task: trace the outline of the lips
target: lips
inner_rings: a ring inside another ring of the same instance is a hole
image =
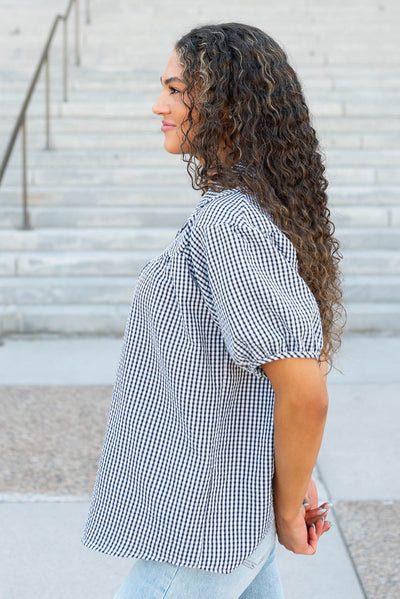
[[[161,130],[164,132],[169,131],[176,128],[176,125],[172,124],[174,123],[165,122],[167,121],[162,121],[162,123]]]

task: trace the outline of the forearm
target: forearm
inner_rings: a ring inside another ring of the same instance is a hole
[[[275,366],[266,364],[262,367],[272,379],[275,392],[274,426],[275,456],[274,495],[274,505],[279,517],[289,521],[296,516],[303,502],[305,494],[318,454],[321,442],[326,418],[328,399],[326,389],[325,379],[316,361],[312,360],[301,360],[300,366],[297,362],[294,367],[287,361],[283,361],[290,370],[276,378],[274,371]],[[281,364],[280,368],[285,368],[285,364]]]
[[[298,511],[304,500],[305,494],[318,454],[322,438],[326,416],[326,410],[312,406],[310,410],[307,401],[302,406],[300,401],[284,398],[277,398],[275,410],[275,471],[273,488],[274,492],[274,502],[281,517],[289,520],[297,515]]]

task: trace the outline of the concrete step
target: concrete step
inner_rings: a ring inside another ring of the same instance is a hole
[[[67,278],[24,278],[6,277],[1,279],[0,294],[0,305],[56,305],[101,304],[105,305],[112,304],[130,304],[137,280],[137,277],[113,277],[105,278],[97,277],[89,278],[81,277],[75,278],[71,277]]]
[[[384,110],[386,116],[396,117],[400,116],[400,104],[385,104],[383,100],[382,102],[375,100],[370,101],[369,98],[365,102],[349,101],[344,101],[342,105],[343,109],[342,116],[349,117],[365,117],[378,116]],[[321,104],[321,109],[319,104],[312,104],[312,109],[314,114],[328,114],[329,107],[324,104]],[[331,108],[331,113],[333,113],[333,108]],[[326,112],[322,112],[325,108]]]
[[[376,170],[376,182],[386,184],[396,184],[400,183],[400,171],[398,168],[394,169],[388,168],[380,168]]]
[[[32,168],[27,168],[27,183],[32,189],[36,186],[56,185],[67,186],[71,188],[82,185],[97,186],[114,186],[116,190],[119,186],[144,185],[149,183],[163,185],[188,185],[189,178],[184,169],[180,169],[144,167],[137,167],[133,165],[129,168],[54,168],[50,169]],[[9,186],[21,186],[21,169],[9,167],[6,171],[2,182],[6,189]],[[369,169],[342,169],[342,178],[353,182],[364,181],[367,177],[367,173],[363,176],[364,170],[369,173]],[[373,179],[373,169],[371,169],[369,179]],[[340,177],[341,173],[335,173],[336,178]]]
[[[71,252],[102,251],[106,250],[127,252],[141,250],[162,251],[175,237],[178,228],[165,226],[157,227],[147,227],[139,226],[134,228],[82,229],[78,230],[70,229],[39,229],[26,231],[10,230],[0,231],[0,251],[8,252],[48,252],[56,256],[65,251]],[[184,225],[184,219],[179,219],[179,225]],[[81,258],[85,260],[84,253]]]
[[[26,251],[22,252],[4,251],[0,256],[0,276],[37,276],[41,277],[50,276],[58,277],[69,276],[136,276],[149,259],[158,255],[160,252],[150,248],[146,250],[124,251],[111,250],[87,251]],[[372,249],[370,250],[346,250],[341,265],[341,269],[345,277],[353,274],[360,275],[400,275],[400,250],[392,250]]]
[[[398,183],[397,169],[393,167],[393,169],[383,168],[377,168],[374,166],[360,166],[338,167],[328,165],[326,169],[326,176],[329,182],[334,185],[358,185],[367,184],[372,186],[376,183],[384,184],[387,183]],[[392,169],[394,172],[390,173]]]
[[[332,81],[332,90],[339,92],[344,92],[348,90],[354,90],[355,84],[359,90],[370,91],[374,90],[380,87],[380,83],[382,82],[381,90],[394,91],[400,89],[400,79],[393,77],[383,77],[381,80],[378,75],[376,78],[362,78],[359,76],[354,78],[338,77],[329,79]],[[305,83],[305,89],[327,89],[327,83],[321,84],[327,80],[318,78],[314,79],[310,76],[308,76],[304,83]],[[310,83],[314,81],[316,82],[314,84]]]
[[[126,185],[144,185],[151,182],[158,185],[182,185],[188,182],[188,176],[184,169],[173,169],[166,167],[137,166],[133,164],[129,167],[86,167],[44,168],[28,165],[27,174],[27,182],[31,187],[40,186],[55,185],[75,187],[83,185],[104,186],[113,186],[118,187]],[[333,185],[368,185],[373,186],[376,182],[380,185],[400,184],[400,170],[394,167],[389,168],[370,166],[342,166],[338,167],[330,166],[326,169],[327,180]],[[6,171],[3,180],[3,187],[21,186],[21,168],[10,166]]]
[[[172,205],[173,196],[168,204],[159,202],[157,206],[152,208],[149,200],[150,207],[146,207],[146,201],[140,206],[93,206],[88,201],[86,207],[63,206],[29,206],[32,227],[41,229],[50,227],[80,229],[78,228],[117,227],[131,228],[136,227],[162,227],[166,226],[179,227],[181,222],[189,215],[192,209],[192,204],[186,204],[182,207]],[[21,206],[0,207],[0,228],[19,228],[21,215]],[[146,200],[146,196],[142,196],[142,200]]]
[[[343,41],[340,48],[336,47],[331,44],[325,44],[324,50],[317,49],[317,44],[315,40],[306,46],[294,42],[290,42],[286,31],[282,45],[288,54],[290,62],[298,67],[304,65],[345,65],[351,52],[351,65],[371,65],[377,66],[381,64],[397,66],[398,61],[395,55],[396,47],[396,40],[387,40],[386,44],[381,44],[379,54],[364,43],[357,43],[347,44]],[[103,66],[112,64],[117,65],[126,65],[128,61],[127,53],[122,50],[119,54],[111,51],[121,46],[121,41],[125,38],[135,51],[130,60],[136,67],[144,62],[148,62],[151,57],[163,56],[167,57],[172,50],[175,41],[181,32],[187,30],[188,19],[184,19],[180,27],[175,21],[175,29],[178,34],[173,36],[171,30],[157,32],[157,48],[148,46],[148,37],[143,39],[142,45],[139,35],[133,42],[129,42],[127,38],[133,39],[137,34],[137,29],[125,30],[119,26],[114,29],[110,26],[104,36],[102,48],[93,48],[90,31],[88,31],[85,59],[89,64],[97,64]],[[249,22],[249,16],[246,11],[246,21]],[[135,25],[138,29],[141,25],[136,21]],[[142,25],[148,27],[148,21]],[[363,34],[368,35],[368,29]],[[191,14],[188,18],[193,19]]]
[[[330,89],[334,91],[358,90],[362,88],[366,90],[395,91],[400,88],[400,68],[393,66],[381,65],[377,67],[369,67],[365,65],[320,65],[302,64],[298,71],[299,77],[306,89]],[[155,66],[156,60],[149,59],[146,64],[136,65],[127,59],[126,64],[96,64],[96,59],[90,64],[87,59],[86,48],[82,55],[82,66],[74,66],[72,52],[70,58],[70,81],[72,90],[110,89],[110,80],[117,90],[137,90],[138,86],[156,91],[160,88],[159,76],[161,72]],[[6,93],[19,89],[24,90],[27,82],[32,76],[36,65],[35,61],[31,61],[27,64],[18,60],[18,69],[10,65],[8,60],[7,64],[0,64],[0,89],[4,89]],[[51,83],[61,86],[62,76],[54,58],[50,57],[51,77]],[[44,89],[44,81],[40,78],[37,89]],[[129,44],[129,56],[135,51],[134,45]],[[162,61],[164,57],[157,50],[158,60]],[[43,45],[41,41],[37,54],[38,56]],[[115,47],[119,48],[121,44],[117,43]]]
[[[319,80],[328,78],[335,82],[344,82],[346,86],[353,87],[362,81],[370,82],[400,80],[400,66],[384,65],[376,66],[371,64],[353,65],[349,60],[347,64],[337,65],[326,64],[320,65],[302,65],[299,72],[301,80]],[[101,82],[108,81],[112,74],[117,82],[132,83],[132,73],[136,74],[134,79],[142,83],[152,83],[159,80],[158,64],[149,59],[148,64],[135,65],[131,59],[131,47],[128,46],[128,58],[125,65],[101,65],[94,62],[85,64],[76,68],[75,75],[76,81],[94,81]],[[7,65],[2,65],[0,69],[0,75],[8,75],[11,69],[7,69]],[[18,81],[20,73],[15,73],[14,80]],[[159,60],[165,58],[159,55]],[[147,48],[150,53],[147,39]],[[139,39],[136,32],[135,38]]]
[[[355,94],[355,78],[357,89],[373,93],[377,92],[381,94],[388,92],[396,92],[400,90],[400,77],[380,77],[378,72],[375,77],[357,77],[356,72],[352,78],[334,78],[325,72],[319,76],[303,75],[302,84],[306,94],[311,91],[342,94]],[[113,79],[113,89],[116,93],[135,94],[141,95],[146,94],[151,95],[160,91],[159,73],[146,68],[146,73],[142,71],[132,72],[129,78],[125,77],[119,78],[117,73]],[[106,78],[101,70],[95,71],[88,74],[83,67],[74,67],[70,82],[70,88],[75,100],[78,94],[110,93],[110,72]],[[8,81],[0,81],[1,98],[12,98],[27,90],[25,79],[13,79],[11,89]],[[61,87],[62,80],[56,70],[51,78],[51,88],[55,82]],[[36,87],[38,93],[43,92],[45,85],[41,78]],[[361,95],[361,91],[356,92]]]
[[[94,134],[107,136],[109,134],[134,135],[138,133],[160,133],[160,117],[157,117],[151,113],[151,104],[149,104],[149,109],[147,113],[144,117],[137,118],[134,116],[128,120],[123,114],[114,118],[101,117],[85,118],[77,117],[69,119],[58,116],[53,114],[51,120],[51,130],[54,135],[74,134],[79,137],[83,134]],[[32,133],[41,134],[45,134],[45,125],[44,114],[41,118],[28,119],[27,131],[28,135]],[[11,131],[15,121],[8,116],[0,116],[0,133],[8,135]],[[388,120],[386,131],[390,130],[390,120]]]
[[[111,118],[119,118],[123,117],[128,119],[145,117],[151,114],[151,107],[157,98],[157,95],[146,102],[141,100],[110,102],[102,103],[100,99],[95,102],[78,102],[70,98],[70,102],[51,100],[50,111],[52,115],[60,117],[100,118],[104,117]],[[310,106],[312,114],[328,117],[351,116],[365,116],[372,117],[381,113],[382,105],[378,101],[361,104],[353,101],[334,101],[326,100],[311,102]],[[30,104],[28,113],[30,118],[42,118],[44,114],[44,100],[39,97],[35,97]],[[7,118],[18,114],[19,108],[14,102],[0,103],[0,117]],[[399,104],[389,103],[385,106],[386,116],[394,117],[400,115]]]
[[[345,277],[355,274],[359,275],[363,274],[368,275],[400,275],[400,251],[396,250],[383,250],[375,249],[373,250],[346,250],[341,265],[341,269]]]
[[[130,304],[138,277],[127,276],[123,277],[112,277],[64,277],[47,278],[35,277],[2,277],[0,288],[0,305],[41,305],[116,304]],[[346,303],[352,302],[365,303],[377,302],[382,303],[400,303],[400,276],[360,275],[352,275],[347,278],[344,285],[344,298]]]
[[[357,205],[353,206],[331,205],[331,213],[332,219],[337,229],[337,235],[340,236],[344,227],[350,227],[354,228],[363,227],[387,227],[397,220],[397,214],[399,210],[398,206],[373,206]]]
[[[19,306],[0,306],[0,329],[5,334],[21,333],[26,334],[44,333],[68,335],[73,334],[116,335],[120,336],[123,334],[129,312],[129,304],[101,305],[91,305]]]
[[[153,151],[161,148],[162,140],[159,124],[154,121],[148,131],[137,131],[127,135],[121,132],[121,134],[95,132],[71,133],[54,132],[52,124],[50,130],[50,144],[53,151],[78,150],[137,150],[145,148]],[[359,133],[352,134],[328,132],[319,136],[321,147],[324,152],[328,153],[334,150],[362,150],[362,152],[372,150],[376,152],[383,148],[385,152],[393,150],[398,151],[400,144],[400,134],[378,134],[363,135]],[[40,133],[28,133],[29,159],[32,151],[45,151],[45,134],[44,130]],[[0,148],[5,148],[10,136],[5,132],[0,134]],[[21,142],[19,136],[14,147],[13,157],[21,152]]]
[[[393,185],[384,184],[364,185],[352,185],[330,184],[328,190],[329,200],[332,205],[346,206],[346,204],[362,206],[400,205],[400,186],[395,184]]]
[[[10,65],[9,69],[0,69],[0,102],[10,106],[13,98],[18,102],[18,108],[22,105],[21,103],[27,93],[37,66],[36,62],[39,58],[44,45],[41,43],[41,47],[35,55],[35,59],[30,68],[21,71],[20,64],[15,65],[14,68]],[[63,97],[62,91],[64,83],[60,56],[56,61],[54,56],[50,64],[50,100],[55,102],[62,101]],[[75,58],[71,55],[68,62],[68,90],[73,94],[77,75],[81,67],[74,65]],[[33,93],[32,101],[36,98],[45,98],[45,71],[42,66],[42,70]],[[10,95],[9,99],[6,98]]]
[[[379,53],[360,46],[352,48],[345,48],[341,51],[335,52],[332,48],[324,51],[303,50],[293,46],[289,47],[288,43],[284,44],[290,62],[300,73],[303,67],[314,66],[321,66],[328,64],[335,66],[341,66],[345,64],[350,52],[352,53],[352,66],[365,66],[369,62],[377,68],[382,65],[391,65],[395,68],[398,63],[396,52],[396,41],[385,49],[381,47]],[[136,68],[145,63],[149,64],[152,59],[160,61],[160,66],[167,61],[178,35],[173,40],[171,34],[165,39],[157,39],[157,49],[138,45],[139,40],[135,40],[135,44],[130,44],[131,51],[133,56],[133,67]],[[90,50],[90,38],[88,38],[87,49],[84,57],[85,63],[96,63],[101,68],[122,67],[127,64],[126,56],[115,54],[115,48],[121,47],[121,37],[117,40],[111,36],[108,44],[104,43],[102,52]],[[180,31],[187,29],[185,22]],[[136,32],[132,31],[130,35],[134,36]]]
[[[39,57],[47,36],[44,36],[35,40],[32,39],[26,40],[17,47],[11,47],[4,43],[0,43],[0,51],[2,54],[2,60],[6,61],[10,68],[13,64],[20,65],[28,65],[28,69],[31,64],[33,54]],[[51,60],[54,62],[60,62],[62,59],[62,48],[60,42],[52,47],[51,56]]]
[[[327,163],[334,166],[355,165],[359,166],[364,165],[389,167],[392,166],[398,166],[400,163],[400,146],[396,149],[389,150],[385,148],[377,149],[368,149],[364,148],[359,151],[356,151],[344,149],[338,150],[330,149],[326,154]]]
[[[109,305],[66,305],[38,306],[32,305],[0,307],[0,326],[5,334],[18,333],[30,334],[45,333],[53,333],[66,335],[73,334],[85,334],[122,335],[124,330],[129,312],[129,303]],[[346,328],[347,332],[388,331],[395,333],[400,332],[400,303],[349,303],[347,307],[348,320]]]
[[[174,186],[162,185],[155,186],[153,182],[145,185],[118,187],[118,191],[114,186],[103,186],[96,189],[87,185],[72,187],[58,185],[54,186],[39,186],[29,189],[28,203],[30,207],[60,207],[76,209],[83,207],[98,207],[139,206],[143,207],[154,206],[158,207],[191,206],[198,203],[201,197],[200,192],[193,190],[188,183],[188,178],[183,185],[179,186],[175,182]],[[21,186],[17,185],[12,188],[4,186],[0,188],[0,202],[2,206],[13,206],[20,210],[22,206]],[[400,187],[392,190],[393,203],[396,197],[400,198]],[[385,196],[390,196],[388,191]]]
[[[392,275],[349,275],[344,282],[344,299],[346,303],[356,302],[361,303],[365,302],[367,303],[380,302],[400,303],[400,276]]]
[[[129,135],[97,132],[71,133],[54,133],[53,128],[51,126],[50,143],[53,154],[57,152],[91,150],[140,150],[144,148],[148,150],[159,150],[163,143],[160,130],[157,122],[157,128],[153,127],[153,131],[145,132],[136,132]],[[45,148],[46,139],[44,129],[42,133],[28,133],[29,153],[29,161],[33,152],[37,151],[48,152]],[[348,140],[344,140],[343,144],[347,147],[352,143],[352,147],[359,147],[361,144],[361,137],[356,135],[352,136],[342,136],[351,138]],[[21,142],[19,136],[14,147],[13,160],[16,155],[18,160],[21,149]],[[10,136],[5,133],[0,134],[0,148],[6,146]],[[340,143],[340,139],[336,137],[332,143],[336,146]],[[392,147],[397,148],[398,144],[395,138]],[[387,148],[390,148],[390,140],[388,140]],[[325,141],[329,145],[329,139]]]
[[[396,41],[392,32],[389,27],[386,32],[392,35],[392,39],[387,39],[380,47],[380,53],[374,52],[374,48],[359,39],[354,39],[347,44],[343,32],[340,45],[334,45],[331,40],[325,40],[324,47],[316,40],[310,40],[308,44],[300,43],[295,39],[290,39],[289,34],[286,30],[282,36],[277,35],[274,29],[274,36],[277,40],[281,39],[281,44],[288,54],[290,61],[297,65],[327,65],[342,66],[348,64],[350,54],[352,66],[370,64],[374,66],[392,64],[397,67],[398,62],[395,55]],[[104,33],[104,44],[100,51],[98,48],[93,49],[93,45],[91,37],[92,31],[87,31],[87,51],[85,55],[88,61],[93,64],[96,57],[102,66],[109,64],[114,60],[114,64],[126,64],[127,60],[126,53],[122,52],[117,55],[110,57],[110,47],[118,47],[122,39],[132,39],[138,29],[125,29],[118,25],[114,28],[110,25]],[[180,27],[178,22],[174,22],[175,30],[178,35],[173,35],[171,30],[157,32],[157,49],[162,49],[164,57],[171,50],[175,41],[181,32],[187,30],[187,24],[192,19],[192,15],[187,15],[186,19],[182,20]],[[135,47],[135,54],[132,59],[137,65],[139,60],[145,61],[149,59],[149,52],[157,55],[156,49],[148,46],[148,38],[138,36],[131,44]],[[371,28],[366,27],[359,31],[359,35],[373,35],[377,33]],[[247,22],[251,22],[251,15],[246,11],[241,20]],[[264,30],[271,30],[271,20],[265,23]],[[217,19],[220,21],[226,18],[226,12]],[[144,27],[148,28],[148,19],[142,23]],[[140,22],[135,22],[136,27],[140,28]],[[328,18],[325,14],[324,18]]]
[[[146,41],[147,29],[151,24],[160,36],[168,35],[168,28],[162,27],[169,12],[158,2],[153,2],[147,5],[133,6],[129,4],[111,9],[111,5],[102,5],[96,2],[92,11],[92,27],[88,28],[91,35],[96,35],[97,31],[102,37],[108,31],[111,36],[124,36],[136,31],[139,39]],[[310,40],[319,39],[325,34],[334,40],[335,26],[338,17],[336,5],[328,5],[324,2],[321,6],[312,1],[305,8],[292,0],[287,0],[281,8],[272,4],[267,16],[271,24],[279,23],[289,38],[297,41],[305,47],[309,46]],[[237,15],[248,16],[248,21],[253,23],[255,19],[266,19],[265,7],[260,1],[254,1],[250,4],[234,1],[221,0],[218,5],[206,2],[194,11],[193,7],[182,1],[176,2],[177,11],[174,21],[179,23],[179,27],[188,26],[188,18],[203,19],[206,14],[211,18],[220,17],[228,11]],[[344,29],[357,22],[361,32],[377,28],[377,19],[383,30],[383,34],[390,32],[394,38],[393,28],[390,30],[389,15],[398,15],[397,6],[385,6],[381,9],[368,1],[361,4],[355,2],[348,6],[339,1],[341,17],[347,16],[342,25]],[[27,32],[29,37],[35,37],[36,33],[30,21],[35,13],[27,7],[23,12],[7,14],[3,7],[2,12],[2,27],[6,30],[18,23],[24,33],[26,27],[30,26]],[[323,28],[313,31],[313,35],[301,37],[295,26],[299,21],[305,24],[323,17]],[[360,36],[351,38],[344,37],[343,42],[344,47],[351,47],[364,39]],[[56,9],[51,6],[38,12],[40,17],[44,18],[57,13]],[[382,35],[383,46],[388,41],[387,36]],[[82,1],[81,12],[83,18],[85,6]],[[288,20],[288,13],[297,17]],[[285,28],[282,27],[282,20],[285,20]],[[363,11],[361,20],[360,15],[361,7]],[[58,9],[64,13],[64,8]]]
[[[174,167],[181,162],[181,157],[169,154],[163,148],[163,139],[161,131],[154,139],[150,139],[154,147],[154,141],[158,139],[158,147],[149,149],[144,142],[141,148],[132,150],[126,149],[119,149],[113,150],[109,148],[93,149],[89,151],[79,149],[73,150],[67,150],[57,149],[53,151],[32,149],[29,153],[29,167],[34,168],[57,168],[61,167],[72,168],[98,168],[103,167],[107,168],[143,167],[160,167],[169,166]],[[358,167],[380,167],[386,169],[400,165],[400,148],[398,149],[363,149],[356,151],[349,149],[338,150],[332,149],[325,151],[327,165],[332,169]],[[22,162],[21,152],[15,152],[9,164],[9,168],[21,166]]]
[[[361,147],[364,148],[399,148],[400,142],[400,134],[376,134],[370,133],[361,136]]]
[[[84,133],[96,132],[103,135],[120,133],[127,135],[145,132],[149,133],[160,132],[160,118],[151,113],[152,101],[145,106],[145,110],[142,115],[135,111],[130,116],[123,114],[116,114],[112,117],[100,116],[93,113],[88,119],[77,115],[70,119],[54,114],[51,122],[54,134],[65,133]],[[379,134],[388,134],[398,138],[400,134],[400,119],[383,114],[382,110],[370,117],[348,116],[341,118],[313,114],[313,120],[317,131],[320,136],[330,133],[336,135],[356,133],[367,136]],[[28,120],[28,133],[38,133],[42,134],[45,130],[44,114],[42,110],[39,116]],[[13,123],[9,115],[0,115],[0,132],[7,133],[11,131]]]
[[[349,332],[390,332],[391,334],[400,332],[400,303],[350,303],[346,305],[347,313],[347,319],[346,330]]]
[[[56,127],[51,120],[50,129],[51,148],[55,151],[59,152],[67,150],[136,150],[145,148],[149,150],[159,149],[162,144],[162,138],[159,121],[154,117],[144,129],[144,123],[140,123],[137,129],[132,131],[127,135],[123,130],[119,135],[113,131],[80,131],[68,133],[61,131],[57,123]],[[331,158],[330,154],[335,158],[333,151],[351,151],[355,155],[354,148],[368,159],[378,155],[378,164],[384,159],[379,156],[379,150],[386,152],[399,151],[400,143],[400,133],[372,133],[365,135],[361,133],[352,133],[329,131],[324,133],[319,131],[319,136],[321,147]],[[42,131],[32,132],[29,125],[28,136],[29,158],[32,151],[45,151],[45,128],[44,123],[41,127]],[[0,132],[0,148],[5,147],[9,140],[11,131],[11,126],[8,132]],[[14,147],[14,155],[18,156],[21,146],[21,141],[19,136]],[[106,123],[105,129],[110,130],[110,124]],[[341,160],[339,156],[336,160]]]
[[[119,251],[53,252],[3,252],[0,256],[0,276],[10,277],[14,276],[23,277],[43,277],[112,276],[137,276],[145,265],[150,259],[159,255],[159,251],[148,250],[144,251]]]
[[[110,217],[115,225],[119,222],[121,212],[118,208],[131,209],[138,207],[144,209],[152,207],[161,208],[161,214],[170,207],[172,211],[179,206],[190,208],[196,205],[200,199],[200,192],[192,190],[187,181],[180,186],[176,185],[122,186],[102,186],[96,189],[91,186],[77,186],[72,189],[67,187],[39,186],[29,187],[28,206],[32,216],[32,225],[36,227],[61,226],[105,226],[104,218]],[[386,226],[399,226],[400,186],[376,186],[367,187],[349,186],[333,186],[329,188],[329,201],[333,219],[337,226]],[[3,228],[18,227],[22,210],[22,195],[21,184],[17,186],[0,188],[0,218]],[[133,210],[128,219],[135,218]]]
[[[144,82],[139,85],[124,85],[120,84],[114,86],[111,77],[107,85],[92,87],[85,86],[83,81],[79,86],[76,77],[72,79],[69,88],[71,92],[71,101],[75,103],[97,103],[101,100],[105,103],[154,102],[162,90],[158,76],[151,82]],[[368,101],[385,104],[400,102],[400,83],[398,89],[382,89],[378,78],[375,83],[370,82],[368,88],[364,82],[362,89],[343,85],[340,89],[332,89],[333,83],[327,80],[329,86],[325,83],[321,85],[319,80],[311,80],[312,83],[305,82],[304,87],[308,101],[312,103],[337,102],[366,102],[366,92]],[[1,102],[4,106],[11,105],[21,97],[22,86],[16,88],[7,86],[2,92]],[[31,102],[38,102],[44,97],[44,85],[42,84],[36,91]],[[54,87],[51,79],[50,90]],[[135,72],[131,76],[135,80]],[[53,99],[57,99],[56,95]]]
[[[0,251],[33,252],[39,251],[44,252],[114,250],[122,251],[145,250],[163,250],[174,238],[178,228],[184,224],[189,211],[177,209],[168,215],[168,211],[162,211],[167,215],[165,220],[170,222],[170,226],[161,223],[163,214],[155,214],[154,221],[158,222],[158,226],[150,219],[144,225],[139,223],[147,216],[146,211],[133,212],[133,223],[124,225],[124,210],[120,216],[120,222],[107,228],[101,227],[74,229],[59,228],[35,229],[25,231],[4,229],[0,231]],[[400,227],[338,228],[336,235],[344,252],[359,250],[365,251],[374,250],[400,250]]]
[[[57,207],[30,207],[30,222],[33,229],[56,228],[72,228],[72,234],[80,235],[79,228],[89,228],[94,229],[108,227],[124,228],[151,227],[174,227],[179,228],[192,211],[192,207],[177,207],[161,205],[154,209],[143,207],[95,207],[91,208]],[[0,229],[18,229],[21,224],[21,211],[19,207],[0,208]],[[114,231],[114,236],[119,236],[119,231]],[[134,229],[130,234],[135,235]],[[29,235],[33,232],[25,232]]]
[[[144,117],[150,113],[152,104],[157,99],[157,95],[146,102],[140,99],[131,102],[123,101],[103,103],[99,101],[91,102],[76,101],[71,98],[69,102],[62,102],[62,98],[58,101],[53,99],[50,108],[51,114],[59,117],[100,118],[104,117],[111,118],[133,118]],[[341,102],[329,99],[321,100],[309,100],[311,114],[317,117],[367,117],[371,118],[379,116],[384,108],[386,117],[400,117],[400,105],[394,101],[384,102],[384,100],[367,100],[363,102],[354,100],[347,100],[342,98]],[[28,114],[30,118],[41,118],[44,114],[44,99],[35,95],[30,105]],[[19,113],[19,107],[13,102],[6,103],[2,102],[0,106],[0,118],[9,118]]]
[[[42,150],[36,151],[32,150],[29,154],[29,165],[31,169],[58,168],[78,169],[85,168],[91,169],[102,168],[110,169],[108,168],[145,167],[154,167],[155,169],[168,167],[177,171],[178,165],[183,161],[179,155],[171,155],[164,150],[162,144],[164,144],[161,131],[158,136],[158,147],[150,151],[144,144],[141,149],[131,150],[112,150],[108,148],[102,149],[93,149],[91,152],[79,150]],[[9,164],[9,168],[19,168],[22,164],[22,158],[20,153],[15,153]]]
[[[400,119],[394,117],[390,117],[385,111],[380,110],[376,112],[374,116],[346,115],[342,118],[333,117],[313,114],[312,119],[318,133],[323,135],[329,132],[340,133],[344,133],[348,134],[354,132],[360,132],[364,135],[369,135],[373,133],[390,133],[391,135],[400,132]]]
[[[345,254],[349,250],[400,250],[400,227],[351,227],[347,228],[338,228],[336,233]]]
[[[180,2],[175,5],[180,8],[173,21],[173,25],[178,24],[178,28],[182,31],[187,29],[188,18],[193,20],[194,16],[203,20],[205,14],[213,19],[227,17],[227,10],[233,11],[238,16],[247,17],[246,22],[257,22],[260,27],[271,30],[271,26],[279,23],[281,30],[286,32],[286,41],[294,42],[299,50],[308,51],[314,47],[315,41],[321,39],[321,35],[328,38],[329,43],[334,40],[335,26],[338,16],[333,9],[324,2],[321,8],[314,2],[305,9],[303,5],[286,2],[282,10],[278,11],[271,4],[271,10],[266,13],[263,5],[258,2],[250,4],[238,3],[221,0],[219,4],[210,5],[207,1],[193,14],[193,7]],[[150,19],[161,40],[168,39],[168,28],[161,27],[168,12],[159,5],[155,7],[153,2],[153,12],[145,14],[140,11],[133,13],[135,18],[131,20],[132,12],[120,11],[114,13],[99,11],[95,16],[95,27],[89,30],[89,35],[99,33],[103,35],[108,31],[110,38],[114,41],[118,34],[122,37],[129,36],[133,31],[137,32],[138,40],[145,43],[147,30]],[[359,28],[360,33],[365,33],[369,30],[377,29],[373,17],[381,17],[379,23],[383,27],[382,43],[383,47],[389,47],[395,38],[393,30],[388,22],[388,16],[377,14],[377,10],[367,1],[363,6],[363,17],[360,21],[360,9],[353,5],[350,10],[345,10],[342,5],[341,17],[345,14],[348,21],[343,21],[343,30],[356,22]],[[310,18],[315,19],[322,17],[326,24],[311,35],[301,37],[299,30],[295,27],[301,22],[308,25]],[[369,48],[363,35],[350,37],[344,36],[340,47],[353,48],[364,46]],[[290,19],[287,18],[289,10],[293,11]],[[393,8],[393,13],[396,17],[398,12]],[[161,22],[156,22],[157,16]],[[391,35],[385,37],[386,32]]]
[[[146,208],[148,192],[142,196],[143,206],[108,206],[90,205],[90,200],[86,200],[86,206],[36,206],[29,203],[30,222],[33,229],[60,228],[68,228],[77,229],[81,228],[136,227],[180,226],[190,213],[192,208],[192,204],[181,207],[171,205],[174,200],[172,195],[167,205],[160,202],[158,207]],[[400,239],[399,230],[394,228],[400,226],[400,206],[337,206],[331,205],[331,211],[332,219],[337,228],[337,236],[350,242],[352,236],[358,237],[357,243],[368,243],[368,235],[372,235],[377,240],[372,243],[382,243],[384,247],[395,242],[396,236]],[[0,206],[0,229],[14,229],[20,227],[21,219],[21,205],[15,206]],[[361,231],[366,227],[365,232]]]

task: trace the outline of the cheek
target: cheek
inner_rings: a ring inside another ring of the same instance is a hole
[[[180,121],[180,126],[177,132],[182,141],[189,130],[188,138],[193,141],[196,130],[196,122],[189,123],[187,119],[187,110],[181,112],[180,118],[179,123]],[[193,113],[192,118],[193,120]]]
[[[187,117],[188,113],[188,109],[181,94],[173,97],[173,106],[171,106],[171,112],[175,123],[180,124],[181,128]]]

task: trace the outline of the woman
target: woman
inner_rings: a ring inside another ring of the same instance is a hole
[[[319,506],[311,476],[321,442],[327,409],[326,368],[339,344],[340,293],[338,267],[340,257],[328,211],[324,169],[299,82],[283,51],[269,36],[256,28],[235,23],[196,28],[179,40],[161,78],[162,92],[152,111],[161,117],[167,152],[183,154],[193,185],[203,191],[202,199],[173,242],[141,271],[133,299],[94,494],[84,536],[86,546],[114,555],[138,558],[115,598],[218,598],[283,597],[274,555],[276,530],[280,543],[295,553],[314,554],[320,536],[331,527],[326,518],[330,504]]]

